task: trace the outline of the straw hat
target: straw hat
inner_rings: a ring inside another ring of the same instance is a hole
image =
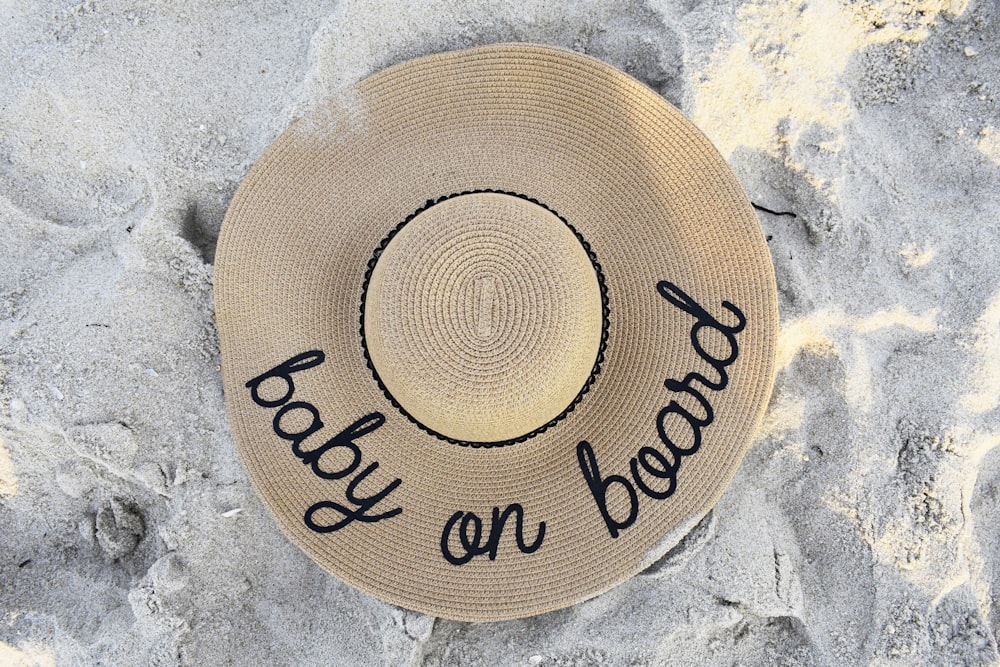
[[[771,393],[777,318],[773,265],[750,203],[721,156],[690,122],[646,86],[594,58],[547,46],[502,44],[421,58],[378,72],[294,124],[273,143],[245,177],[225,218],[217,254],[216,301],[226,400],[237,448],[256,490],[286,535],[322,567],[363,591],[408,608],[452,619],[497,621],[558,609],[606,591],[651,563],[716,502],[740,463]]]

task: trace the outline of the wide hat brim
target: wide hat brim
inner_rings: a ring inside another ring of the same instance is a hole
[[[721,156],[695,127],[651,89],[596,59],[566,50],[535,45],[505,44],[419,58],[372,75],[292,125],[272,144],[244,179],[225,218],[217,252],[215,290],[226,402],[237,448],[253,485],[285,534],[318,564],[352,586],[406,608],[457,620],[500,620],[539,614],[589,598],[633,576],[662,552],[674,530],[698,519],[718,500],[744,456],[771,394],[778,315],[772,260],[750,202]],[[571,409],[524,440],[497,446],[466,446],[423,426],[387,393],[362,344],[362,304],[378,249],[414,214],[448,197],[481,192],[510,193],[551,210],[577,233],[600,271],[604,316],[601,359]]]

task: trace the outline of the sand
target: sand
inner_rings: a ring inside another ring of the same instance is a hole
[[[90,2],[75,5],[9,0],[0,9],[0,664],[27,665],[856,665],[996,665],[1000,606],[1000,196],[1000,9],[988,0],[746,1],[469,2],[444,0],[410,4],[349,0],[312,5]],[[755,203],[771,248],[780,293],[781,331],[775,392],[756,442],[722,501],[652,568],[594,600],[540,617],[498,624],[462,624],[404,611],[355,591],[323,572],[282,536],[252,491],[236,456],[224,410],[212,300],[214,246],[227,204],[248,167],[292,120],[366,74],[413,56],[512,39],[536,41],[590,52],[647,83],[701,127],[725,156]]]

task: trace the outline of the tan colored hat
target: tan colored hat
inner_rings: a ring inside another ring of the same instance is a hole
[[[363,591],[408,608],[455,620],[500,620],[537,614],[579,602],[628,579],[661,554],[672,531],[701,517],[719,499],[749,445],[771,393],[777,321],[776,290],[769,253],[750,203],[722,158],[694,126],[649,88],[600,61],[566,50],[525,44],[504,44],[420,58],[377,73],[293,125],[272,144],[243,181],[226,216],[217,254],[216,301],[227,406],[239,454],[257,491],[287,536],[326,570]]]

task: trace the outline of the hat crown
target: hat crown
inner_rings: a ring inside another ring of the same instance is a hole
[[[416,213],[394,232],[377,257],[363,300],[365,346],[377,377],[402,411],[427,429],[448,439],[464,443],[497,444],[523,438],[557,419],[580,394],[594,370],[603,331],[603,309],[597,270],[575,232],[557,215],[540,204],[510,193],[474,192],[448,197]]]

